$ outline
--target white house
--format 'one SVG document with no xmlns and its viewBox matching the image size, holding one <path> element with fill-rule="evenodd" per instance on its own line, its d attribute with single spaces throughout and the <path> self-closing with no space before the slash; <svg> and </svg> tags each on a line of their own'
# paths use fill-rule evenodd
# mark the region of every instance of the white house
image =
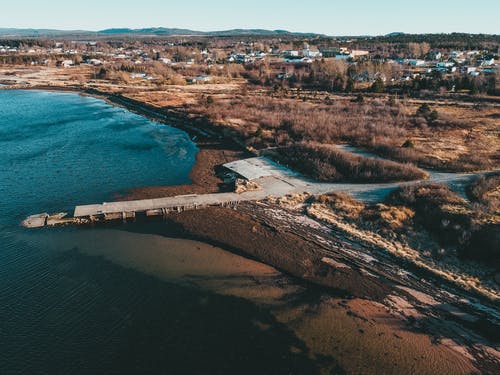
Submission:
<svg viewBox="0 0 500 375">
<path fill-rule="evenodd" d="M 350 52 L 350 56 L 354 59 L 358 57 L 360 57 L 365 56 L 369 54 L 369 51 L 361 50 L 351 50 Z"/>
<path fill-rule="evenodd" d="M 304 57 L 296 56 L 298 57 L 291 56 L 289 57 L 285 57 L 284 60 L 285 62 L 290 63 L 297 63 L 295 64 L 302 63 L 306 63 L 308 64 L 313 62 L 314 61 L 310 58 L 308 57 Z"/>
<path fill-rule="evenodd" d="M 429 55 L 432 60 L 440 60 L 442 57 L 442 53 L 439 51 L 431 51 Z"/>
<path fill-rule="evenodd" d="M 212 77 L 205 75 L 198 75 L 200 76 L 195 76 L 197 77 L 187 79 L 188 82 L 193 83 L 206 83 L 212 81 Z"/>
<path fill-rule="evenodd" d="M 410 59 L 409 61 L 408 59 L 408 64 L 412 66 L 425 66 L 425 62 L 424 60 L 414 59 Z"/>
<path fill-rule="evenodd" d="M 103 64 L 103 61 L 99 59 L 89 59 L 88 58 L 87 63 L 91 65 L 98 66 Z"/>
<path fill-rule="evenodd" d="M 302 56 L 304 57 L 313 58 L 318 58 L 322 57 L 322 53 L 319 51 L 312 51 L 308 48 L 304 48 L 302 52 Z"/>
<path fill-rule="evenodd" d="M 464 68 L 464 73 L 465 73 L 469 75 L 476 72 L 477 71 L 477 67 L 467 66 L 465 67 Z"/>
<path fill-rule="evenodd" d="M 67 68 L 74 66 L 74 62 L 71 60 L 65 60 L 58 62 L 57 65 L 62 67 Z"/>
<path fill-rule="evenodd" d="M 481 66 L 490 66 L 495 64 L 495 62 L 494 58 L 483 58 L 485 59 L 478 60 L 478 64 L 479 62 Z"/>
<path fill-rule="evenodd" d="M 454 62 L 448 61 L 446 62 L 438 62 L 436 65 L 436 67 L 441 68 L 450 68 L 454 66 L 455 64 Z"/>
<path fill-rule="evenodd" d="M 160 58 L 159 61 L 163 62 L 165 64 L 170 65 L 172 63 L 171 59 L 167 58 Z"/>
<path fill-rule="evenodd" d="M 283 53 L 284 56 L 291 57 L 295 57 L 299 56 L 299 52 L 295 50 L 285 50 Z"/>
</svg>

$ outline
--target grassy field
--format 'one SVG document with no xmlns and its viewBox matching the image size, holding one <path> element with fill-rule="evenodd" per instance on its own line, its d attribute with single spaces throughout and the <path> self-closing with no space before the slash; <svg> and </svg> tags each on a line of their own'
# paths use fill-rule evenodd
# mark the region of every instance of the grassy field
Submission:
<svg viewBox="0 0 500 375">
<path fill-rule="evenodd" d="M 207 95 L 195 104 L 186 105 L 186 110 L 208 117 L 213 122 L 229 129 L 251 147 L 258 149 L 270 147 L 285 147 L 303 142 L 329 145 L 341 143 L 348 143 L 366 148 L 390 159 L 432 169 L 455 171 L 472 171 L 492 169 L 500 166 L 499 118 L 500 108 L 493 106 L 476 106 L 464 102 L 460 105 L 436 103 L 430 105 L 431 115 L 419 112 L 423 102 L 376 98 L 364 99 L 363 103 L 356 102 L 354 98 L 332 97 L 327 100 L 284 99 L 262 94 L 245 93 L 238 95 L 211 95 L 207 102 Z"/>
</svg>

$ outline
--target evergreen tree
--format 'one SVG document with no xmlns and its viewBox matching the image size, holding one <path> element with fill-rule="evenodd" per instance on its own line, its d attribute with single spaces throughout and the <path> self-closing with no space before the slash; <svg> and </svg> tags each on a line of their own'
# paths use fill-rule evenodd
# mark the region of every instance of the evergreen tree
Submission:
<svg viewBox="0 0 500 375">
<path fill-rule="evenodd" d="M 354 82 L 352 78 L 348 78 L 346 85 L 345 91 L 347 92 L 351 92 L 354 91 Z"/>
<path fill-rule="evenodd" d="M 383 81 L 379 76 L 373 83 L 371 87 L 371 91 L 376 93 L 380 93 L 383 92 L 385 87 Z"/>
</svg>

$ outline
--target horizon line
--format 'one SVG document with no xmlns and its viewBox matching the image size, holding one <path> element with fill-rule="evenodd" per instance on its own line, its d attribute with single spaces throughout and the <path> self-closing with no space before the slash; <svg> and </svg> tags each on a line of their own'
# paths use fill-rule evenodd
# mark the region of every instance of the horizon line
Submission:
<svg viewBox="0 0 500 375">
<path fill-rule="evenodd" d="M 330 37 L 374 37 L 387 36 L 392 34 L 411 35 L 437 35 L 462 34 L 499 36 L 500 34 L 484 32 L 450 31 L 442 31 L 420 32 L 417 33 L 401 31 L 396 31 L 378 34 L 329 34 L 311 31 L 293 31 L 282 28 L 272 28 L 258 27 L 244 28 L 236 27 L 225 29 L 199 30 L 194 28 L 157 26 L 133 27 L 122 26 L 120 27 L 115 26 L 96 30 L 86 29 L 72 29 L 45 27 L 0 27 L 0 30 L 9 30 L 26 31 L 30 30 L 37 31 L 53 31 L 66 32 L 95 33 L 100 33 L 104 31 L 118 29 L 126 29 L 132 31 L 138 31 L 146 29 L 173 29 L 184 30 L 194 32 L 198 32 L 202 35 L 208 33 L 214 33 L 238 30 L 245 31 L 260 30 L 272 32 L 278 32 L 280 31 L 292 34 L 309 34 L 320 35 Z M 192 37 L 197 35 L 188 35 Z M 171 34 L 171 36 L 175 36 L 175 34 Z M 180 36 L 183 34 L 177 34 Z"/>
</svg>

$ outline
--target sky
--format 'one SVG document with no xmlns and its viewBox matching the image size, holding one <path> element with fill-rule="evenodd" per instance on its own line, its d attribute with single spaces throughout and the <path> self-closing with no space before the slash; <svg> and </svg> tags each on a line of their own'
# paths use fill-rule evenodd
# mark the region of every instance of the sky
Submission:
<svg viewBox="0 0 500 375">
<path fill-rule="evenodd" d="M 138 28 L 147 27 L 174 27 L 205 31 L 212 31 L 239 28 L 285 29 L 290 31 L 323 33 L 329 35 L 382 35 L 392 32 L 421 33 L 462 32 L 500 34 L 500 0 L 467 1 L 461 0 L 450 1 L 444 0 L 342 0 L 247 0 L 243 1 L 227 0 L 213 0 L 209 1 L 191 0 L 175 1 L 161 0 L 86 0 L 82 1 L 62 0 L 6 0 L 0 7 L 0 28 L 45 28 L 67 30 L 97 30 L 120 27 Z"/>
</svg>

